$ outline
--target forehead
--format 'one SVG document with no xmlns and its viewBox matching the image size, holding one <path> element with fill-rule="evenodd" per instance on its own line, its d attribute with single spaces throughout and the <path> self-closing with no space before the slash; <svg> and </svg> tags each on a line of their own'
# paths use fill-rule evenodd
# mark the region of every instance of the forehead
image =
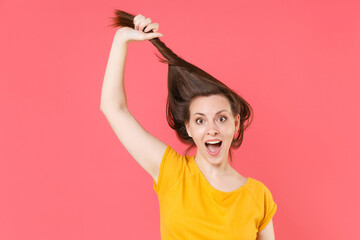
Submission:
<svg viewBox="0 0 360 240">
<path fill-rule="evenodd" d="M 190 113 L 192 114 L 197 112 L 202 113 L 208 113 L 217 112 L 220 110 L 226 110 L 230 112 L 231 110 L 230 102 L 229 101 L 225 96 L 221 95 L 212 95 L 208 96 L 199 96 L 192 99 L 190 106 Z"/>
</svg>

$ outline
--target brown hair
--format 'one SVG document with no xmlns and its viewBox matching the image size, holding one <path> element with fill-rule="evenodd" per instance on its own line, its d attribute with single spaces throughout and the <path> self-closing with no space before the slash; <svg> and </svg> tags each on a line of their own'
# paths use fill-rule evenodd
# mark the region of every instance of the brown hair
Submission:
<svg viewBox="0 0 360 240">
<path fill-rule="evenodd" d="M 220 81 L 204 71 L 179 57 L 158 38 L 154 38 L 149 40 L 159 51 L 163 55 L 164 59 L 155 54 L 161 62 L 168 64 L 168 94 L 166 108 L 167 121 L 170 127 L 175 130 L 179 140 L 191 146 L 186 149 L 185 156 L 195 145 L 193 139 L 187 134 L 185 123 L 189 121 L 190 115 L 189 109 L 191 101 L 194 97 L 201 96 L 208 96 L 218 94 L 225 96 L 229 100 L 234 118 L 240 114 L 240 126 L 236 137 L 232 140 L 231 148 L 239 148 L 242 143 L 245 129 L 250 125 L 253 119 L 253 110 L 248 102 Z M 133 20 L 134 16 L 126 12 L 119 10 L 115 10 L 115 17 L 112 17 L 113 23 L 109 26 L 116 27 L 124 26 L 134 28 Z M 229 150 L 231 163 L 232 161 L 232 154 Z"/>
</svg>

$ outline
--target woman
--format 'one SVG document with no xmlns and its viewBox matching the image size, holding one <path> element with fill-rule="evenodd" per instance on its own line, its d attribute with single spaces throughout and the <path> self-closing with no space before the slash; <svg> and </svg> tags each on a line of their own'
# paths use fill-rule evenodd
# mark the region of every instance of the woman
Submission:
<svg viewBox="0 0 360 240">
<path fill-rule="evenodd" d="M 232 160 L 230 148 L 239 148 L 242 142 L 244 130 L 250 125 L 253 116 L 251 107 L 245 100 L 225 85 L 204 71 L 180 58 L 160 41 L 162 34 L 158 33 L 159 25 L 140 14 L 135 16 L 116 9 L 113 26 L 120 27 L 115 34 L 105 74 L 101 96 L 101 109 L 120 141 L 131 155 L 154 179 L 153 187 L 158 195 L 160 205 L 161 231 L 161 239 L 262 239 L 266 240 L 275 239 L 272 218 L 278 208 L 268 188 L 258 180 L 244 177 L 231 167 L 227 159 Z M 128 109 L 124 87 L 124 70 L 127 48 L 129 42 L 150 40 L 165 58 L 159 60 L 169 65 L 168 83 L 167 120 L 181 141 L 190 145 L 185 154 L 181 156 L 172 148 L 143 129 Z M 186 154 L 192 147 L 196 147 L 197 151 L 194 157 Z"/>
</svg>

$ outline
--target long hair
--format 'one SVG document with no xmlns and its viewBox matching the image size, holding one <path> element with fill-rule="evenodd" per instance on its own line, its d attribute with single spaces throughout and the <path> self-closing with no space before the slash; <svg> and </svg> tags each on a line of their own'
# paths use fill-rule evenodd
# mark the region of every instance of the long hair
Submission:
<svg viewBox="0 0 360 240">
<path fill-rule="evenodd" d="M 158 50 L 164 58 L 160 57 L 155 53 L 160 62 L 168 64 L 168 94 L 166 106 L 166 115 L 169 126 L 176 131 L 177 136 L 184 144 L 191 145 L 186 149 L 185 156 L 189 150 L 196 146 L 194 140 L 187 134 L 185 123 L 189 121 L 190 117 L 189 107 L 192 99 L 198 96 L 208 96 L 218 94 L 225 96 L 229 100 L 231 107 L 233 116 L 240 115 L 240 127 L 231 144 L 231 148 L 239 148 L 242 143 L 245 129 L 250 125 L 253 119 L 253 110 L 248 102 L 220 81 L 204 71 L 192 64 L 179 57 L 158 38 L 154 38 L 149 40 Z M 119 10 L 115 10 L 115 17 L 112 17 L 112 27 L 127 27 L 134 28 L 133 20 L 135 16 L 126 12 Z M 231 164 L 232 162 L 232 154 L 229 150 Z M 152 30 L 148 32 L 154 32 Z"/>
</svg>

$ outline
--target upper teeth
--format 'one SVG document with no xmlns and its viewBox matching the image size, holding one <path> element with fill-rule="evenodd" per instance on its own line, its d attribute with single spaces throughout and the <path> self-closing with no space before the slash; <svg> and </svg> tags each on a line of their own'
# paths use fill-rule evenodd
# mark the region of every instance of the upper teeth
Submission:
<svg viewBox="0 0 360 240">
<path fill-rule="evenodd" d="M 219 141 L 211 141 L 207 142 L 207 144 L 216 144 L 221 142 Z"/>
</svg>

